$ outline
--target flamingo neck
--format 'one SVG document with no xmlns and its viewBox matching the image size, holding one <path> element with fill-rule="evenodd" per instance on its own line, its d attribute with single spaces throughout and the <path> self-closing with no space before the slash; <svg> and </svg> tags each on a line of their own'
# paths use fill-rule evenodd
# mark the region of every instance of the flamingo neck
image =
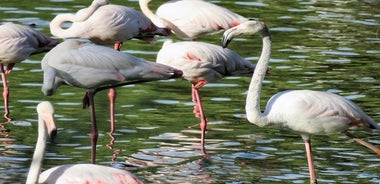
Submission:
<svg viewBox="0 0 380 184">
<path fill-rule="evenodd" d="M 150 10 L 148 5 L 150 1 L 151 0 L 139 0 L 139 4 L 140 8 L 144 15 L 148 17 L 157 27 L 170 29 L 175 35 L 181 38 L 186 39 L 190 39 L 190 37 L 175 25 L 171 22 L 163 18 L 158 16 Z"/>
<path fill-rule="evenodd" d="M 259 126 L 264 126 L 268 124 L 268 121 L 266 117 L 262 115 L 260 108 L 260 96 L 263 81 L 267 72 L 271 51 L 271 39 L 269 33 L 264 32 L 264 34 L 262 39 L 263 41 L 263 45 L 261 55 L 259 60 L 254 71 L 250 84 L 246 100 L 246 108 L 247 118 L 249 122 L 255 124 Z"/>
<path fill-rule="evenodd" d="M 46 146 L 47 130 L 47 129 L 44 122 L 40 116 L 39 114 L 38 123 L 38 137 L 36 145 L 35 150 L 28 175 L 27 179 L 26 184 L 34 184 L 38 183 L 39 176 L 41 169 L 42 164 L 45 150 Z"/>
<path fill-rule="evenodd" d="M 73 27 L 73 23 L 69 28 L 65 29 L 62 28 L 62 24 L 66 22 L 78 23 L 86 21 L 98 8 L 102 6 L 107 4 L 107 2 L 101 3 L 94 3 L 95 1 L 87 8 L 84 8 L 80 10 L 75 14 L 68 13 L 62 14 L 57 15 L 51 22 L 50 25 L 50 31 L 52 35 L 62 38 L 80 37 L 82 30 L 86 29 L 88 27 L 84 25 L 78 26 Z"/>
</svg>

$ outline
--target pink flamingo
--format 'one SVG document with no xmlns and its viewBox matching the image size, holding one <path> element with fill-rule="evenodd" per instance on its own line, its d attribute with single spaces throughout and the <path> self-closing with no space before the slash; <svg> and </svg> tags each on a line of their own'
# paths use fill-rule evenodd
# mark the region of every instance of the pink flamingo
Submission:
<svg viewBox="0 0 380 184">
<path fill-rule="evenodd" d="M 204 148 L 204 142 L 207 123 L 207 119 L 202 106 L 201 97 L 198 90 L 209 82 L 215 82 L 225 76 L 244 75 L 249 75 L 253 73 L 255 65 L 240 56 L 235 52 L 229 49 L 224 49 L 220 46 L 203 42 L 187 41 L 173 43 L 170 41 L 166 41 L 160 51 L 158 52 L 156 62 L 177 68 L 183 71 L 183 75 L 182 78 L 191 82 L 192 84 L 192 99 L 194 103 L 194 113 L 196 117 L 200 118 L 201 138 L 201 147 L 203 152 L 205 153 Z"/>
<path fill-rule="evenodd" d="M 96 122 L 94 100 L 94 96 L 97 91 L 116 87 L 121 85 L 174 78 L 182 77 L 182 71 L 173 68 L 165 65 L 140 59 L 126 53 L 117 51 L 108 47 L 91 44 L 87 44 L 74 40 L 68 40 L 61 43 L 45 55 L 41 63 L 41 66 L 44 72 L 44 79 L 42 88 L 42 92 L 46 95 L 53 95 L 59 86 L 65 84 L 76 87 L 81 88 L 86 90 L 86 94 L 83 100 L 83 107 L 89 106 L 90 110 L 92 125 L 91 140 L 92 148 L 91 161 L 95 164 L 95 155 L 98 132 Z"/>
<path fill-rule="evenodd" d="M 118 5 L 110 4 L 108 0 L 94 0 L 88 8 L 81 9 L 75 14 L 67 13 L 63 14 L 59 14 L 50 22 L 50 30 L 53 35 L 62 38 L 83 38 L 88 39 L 97 44 L 104 45 L 110 45 L 114 44 L 114 48 L 119 51 L 124 41 L 135 38 L 146 41 L 150 41 L 154 40 L 154 35 L 161 35 L 165 36 L 170 34 L 169 30 L 165 28 L 159 28 L 155 25 L 142 13 L 132 8 Z M 110 114 L 111 130 L 114 130 L 114 107 L 116 95 L 116 89 L 111 88 L 108 95 L 110 102 Z M 62 25 L 66 22 L 72 22 L 71 26 L 63 30 Z"/>
<path fill-rule="evenodd" d="M 4 118 L 10 121 L 8 104 L 9 92 L 6 75 L 10 73 L 14 65 L 24 60 L 31 55 L 40 53 L 45 52 L 49 50 L 59 43 L 56 41 L 46 36 L 42 33 L 27 26 L 11 23 L 0 23 L 0 65 L 1 75 L 3 83 L 3 89 L 4 107 L 5 111 Z M 4 65 L 8 65 L 6 69 L 4 69 Z"/>
<path fill-rule="evenodd" d="M 132 8 L 119 5 L 109 4 L 109 0 L 94 0 L 91 5 L 87 8 L 80 9 L 76 14 L 69 13 L 59 14 L 50 22 L 50 30 L 51 34 L 60 38 L 81 38 L 88 39 L 97 44 L 102 45 L 114 45 L 115 49 L 119 50 L 123 41 L 129 40 L 135 38 L 146 41 L 152 41 L 154 35 L 162 35 L 166 36 L 170 34 L 170 30 L 163 28 L 159 28 L 155 25 L 142 13 Z M 64 29 L 62 26 L 66 22 L 72 22 L 71 26 Z"/>
<path fill-rule="evenodd" d="M 202 35 L 216 33 L 222 30 L 224 30 L 237 25 L 248 20 L 248 19 L 225 8 L 202 0 L 171 0 L 161 5 L 157 10 L 155 15 L 149 8 L 148 5 L 151 0 L 139 0 L 140 10 L 158 26 L 169 28 L 178 37 L 185 40 L 194 40 Z"/>
<path fill-rule="evenodd" d="M 49 101 L 45 101 L 38 104 L 37 108 L 38 116 L 38 137 L 33 157 L 27 179 L 26 184 L 45 183 L 45 184 L 68 183 L 102 183 L 125 184 L 142 184 L 143 182 L 138 178 L 129 172 L 127 171 L 105 166 L 92 164 L 72 164 L 56 166 L 45 171 L 40 174 L 46 146 L 46 140 L 49 135 L 51 139 L 54 139 L 56 132 L 56 125 L 54 119 L 54 107 Z"/>
<path fill-rule="evenodd" d="M 255 20 L 251 20 L 224 32 L 222 44 L 225 48 L 234 37 L 241 35 L 251 35 L 257 33 L 261 35 L 263 41 L 262 52 L 256 67 L 250 84 L 246 101 L 246 111 L 248 121 L 259 126 L 275 125 L 288 128 L 300 134 L 304 140 L 310 175 L 310 183 L 317 183 L 312 156 L 310 139 L 312 135 L 330 134 L 340 132 L 354 139 L 354 140 L 380 154 L 380 149 L 356 137 L 347 131 L 351 126 L 368 127 L 380 130 L 380 126 L 354 103 L 338 95 L 326 92 L 307 90 L 289 90 L 278 93 L 271 97 L 266 106 L 265 112 L 261 113 L 260 106 L 260 93 L 263 79 L 268 68 L 271 51 L 271 37 L 268 29 L 264 23 Z"/>
</svg>

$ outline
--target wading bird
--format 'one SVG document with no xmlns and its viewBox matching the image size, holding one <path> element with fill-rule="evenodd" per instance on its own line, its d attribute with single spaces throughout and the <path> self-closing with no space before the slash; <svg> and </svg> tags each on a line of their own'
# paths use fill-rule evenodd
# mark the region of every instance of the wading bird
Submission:
<svg viewBox="0 0 380 184">
<path fill-rule="evenodd" d="M 182 71 L 173 68 L 165 65 L 140 59 L 126 53 L 117 51 L 108 47 L 85 43 L 74 40 L 68 40 L 61 43 L 45 55 L 41 62 L 41 66 L 44 73 L 44 77 L 42 91 L 45 95 L 53 95 L 59 86 L 65 84 L 76 87 L 81 88 L 86 90 L 86 94 L 83 100 L 83 107 L 89 106 L 90 110 L 92 125 L 91 139 L 92 149 L 92 163 L 95 163 L 95 156 L 97 139 L 98 133 L 95 113 L 94 98 L 95 93 L 100 90 L 112 88 L 119 86 L 128 84 L 159 80 L 182 77 Z"/>
<path fill-rule="evenodd" d="M 271 97 L 267 103 L 265 111 L 262 113 L 260 109 L 260 95 L 263 80 L 269 64 L 271 49 L 271 37 L 268 29 L 264 23 L 254 20 L 249 21 L 224 32 L 222 44 L 225 48 L 234 37 L 241 35 L 251 35 L 258 33 L 261 35 L 263 43 L 261 55 L 255 69 L 249 88 L 246 101 L 246 111 L 248 121 L 259 126 L 275 125 L 288 128 L 298 133 L 300 133 L 304 141 L 308 163 L 311 183 L 317 183 L 314 167 L 311 148 L 311 135 L 322 135 L 340 132 L 354 139 L 354 140 L 380 154 L 380 149 L 356 137 L 347 131 L 351 126 L 367 127 L 380 130 L 380 126 L 371 118 L 367 115 L 353 102 L 333 93 L 308 90 L 289 90 L 278 93 Z"/>
<path fill-rule="evenodd" d="M 26 184 L 32 184 L 41 183 L 48 184 L 71 183 L 101 183 L 124 184 L 142 184 L 143 182 L 138 178 L 129 172 L 127 171 L 105 166 L 92 164 L 72 164 L 56 166 L 47 170 L 40 174 L 46 146 L 46 140 L 49 135 L 51 139 L 54 139 L 56 132 L 56 125 L 54 119 L 54 107 L 50 102 L 45 101 L 38 104 L 37 108 L 38 118 L 38 137 L 30 169 L 27 178 Z"/>
<path fill-rule="evenodd" d="M 9 92 L 6 75 L 10 73 L 14 65 L 24 60 L 31 55 L 40 53 L 48 51 L 52 48 L 58 44 L 58 42 L 46 36 L 42 33 L 28 26 L 11 23 L 0 23 L 0 67 L 3 86 L 4 110 L 5 108 L 4 118 L 10 121 L 8 104 Z M 4 69 L 4 65 L 8 65 L 6 69 Z"/>
<path fill-rule="evenodd" d="M 76 14 L 68 13 L 59 14 L 50 22 L 50 30 L 51 34 L 60 38 L 79 38 L 88 39 L 97 44 L 102 45 L 114 45 L 115 49 L 119 50 L 123 41 L 129 40 L 135 38 L 147 41 L 151 41 L 154 35 L 163 35 L 165 36 L 170 34 L 170 30 L 163 28 L 159 28 L 148 18 L 142 13 L 132 8 L 119 5 L 109 4 L 109 0 L 94 0 L 90 6 L 79 10 Z M 65 28 L 62 27 L 64 22 L 69 22 L 73 23 L 69 27 Z"/>
<path fill-rule="evenodd" d="M 183 75 L 182 78 L 191 82 L 192 84 L 192 100 L 194 103 L 194 111 L 195 116 L 201 119 L 200 125 L 201 131 L 201 147 L 204 154 L 204 143 L 207 120 L 204 112 L 200 94 L 199 93 L 199 89 L 208 83 L 217 81 L 226 76 L 235 76 L 244 75 L 249 76 L 254 72 L 255 65 L 240 56 L 235 52 L 229 49 L 224 49 L 220 46 L 203 42 L 189 41 L 177 42 L 173 43 L 170 41 L 166 41 L 160 51 L 158 52 L 156 62 L 177 68 L 183 71 Z"/>
<path fill-rule="evenodd" d="M 157 26 L 169 28 L 178 37 L 185 40 L 194 40 L 202 35 L 216 33 L 226 29 L 230 28 L 248 20 L 248 19 L 225 8 L 202 0 L 171 0 L 161 5 L 157 10 L 155 15 L 149 8 L 148 5 L 151 0 L 139 0 L 139 3 L 141 11 L 154 22 Z"/>
</svg>

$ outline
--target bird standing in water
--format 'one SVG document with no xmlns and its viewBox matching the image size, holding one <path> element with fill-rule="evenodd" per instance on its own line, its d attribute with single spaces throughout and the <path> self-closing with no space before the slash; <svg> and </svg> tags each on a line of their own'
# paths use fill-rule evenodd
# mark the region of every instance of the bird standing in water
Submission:
<svg viewBox="0 0 380 184">
<path fill-rule="evenodd" d="M 108 47 L 85 43 L 74 40 L 68 40 L 61 43 L 45 55 L 41 62 L 41 66 L 44 73 L 44 77 L 42 91 L 45 95 L 53 95 L 59 86 L 64 84 L 84 89 L 87 91 L 83 100 L 83 107 L 89 106 L 90 110 L 92 125 L 91 142 L 92 148 L 91 161 L 95 164 L 95 157 L 97 138 L 98 134 L 94 102 L 94 96 L 97 91 L 112 88 L 123 85 L 144 82 L 168 79 L 182 77 L 182 71 L 176 69 L 165 65 L 144 60 L 133 56 L 123 52 L 120 52 Z"/>
<path fill-rule="evenodd" d="M 15 64 L 25 60 L 25 59 L 31 55 L 46 52 L 48 51 L 58 44 L 57 41 L 45 35 L 41 32 L 34 29 L 28 26 L 12 23 L 0 23 L 0 68 L 3 85 L 4 111 L 5 109 L 4 118 L 11 122 L 8 104 L 9 92 L 8 86 L 7 79 L 6 75 L 11 73 L 12 69 Z M 8 67 L 5 69 L 5 65 Z"/>
<path fill-rule="evenodd" d="M 263 43 L 261 55 L 258 62 L 250 83 L 246 100 L 246 111 L 248 121 L 259 126 L 275 125 L 288 128 L 298 133 L 300 133 L 304 141 L 307 158 L 308 162 L 310 178 L 310 183 L 317 184 L 317 178 L 315 172 L 311 148 L 311 135 L 325 135 L 340 132 L 352 138 L 356 141 L 372 150 L 380 155 L 380 149 L 352 135 L 348 130 L 351 126 L 367 127 L 380 130 L 380 126 L 370 117 L 361 110 L 355 103 L 336 94 L 326 92 L 309 90 L 289 90 L 278 93 L 271 97 L 267 103 L 265 111 L 262 113 L 260 109 L 260 96 L 263 80 L 268 69 L 271 52 L 271 37 L 267 26 L 262 22 L 251 20 L 228 30 L 223 34 L 222 44 L 224 48 L 231 42 L 233 38 L 242 35 L 251 35 L 259 33 L 262 38 Z"/>
<path fill-rule="evenodd" d="M 217 81 L 226 76 L 248 76 L 252 74 L 256 65 L 248 61 L 230 49 L 224 49 L 220 46 L 203 42 L 191 41 L 186 41 L 173 43 L 170 41 L 166 41 L 160 51 L 158 52 L 156 62 L 177 68 L 183 71 L 183 75 L 182 78 L 191 82 L 192 86 L 192 100 L 194 103 L 194 115 L 201 120 L 200 124 L 201 132 L 201 147 L 205 156 L 206 154 L 204 147 L 205 145 L 205 135 L 207 124 L 207 119 L 203 107 L 200 94 L 199 89 L 208 83 Z"/>
</svg>

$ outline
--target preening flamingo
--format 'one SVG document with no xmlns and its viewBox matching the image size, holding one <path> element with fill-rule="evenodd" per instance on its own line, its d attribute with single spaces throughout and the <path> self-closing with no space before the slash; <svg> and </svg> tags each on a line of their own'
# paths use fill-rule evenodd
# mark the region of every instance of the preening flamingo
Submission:
<svg viewBox="0 0 380 184">
<path fill-rule="evenodd" d="M 139 4 L 142 12 L 148 17 L 157 25 L 161 27 L 165 27 L 171 29 L 174 34 L 178 37 L 185 40 L 194 40 L 202 35 L 216 33 L 237 25 L 248 20 L 248 19 L 225 8 L 209 2 L 201 0 L 171 0 L 161 5 L 157 10 L 155 15 L 149 8 L 148 5 L 151 0 L 139 0 Z"/>
<path fill-rule="evenodd" d="M 109 4 L 109 0 L 94 0 L 88 8 L 81 9 L 75 14 L 67 13 L 63 14 L 59 14 L 50 22 L 50 30 L 53 35 L 62 38 L 83 38 L 88 39 L 97 44 L 104 45 L 114 45 L 115 50 L 120 50 L 123 42 L 130 39 L 135 38 L 147 41 L 151 41 L 154 39 L 154 35 L 161 35 L 165 36 L 170 34 L 170 30 L 163 28 L 159 28 L 152 23 L 144 14 L 132 8 L 119 5 Z M 108 95 L 110 102 L 110 113 L 111 133 L 114 128 L 114 107 L 116 95 L 116 89 L 111 88 Z M 72 22 L 71 26 L 65 29 L 61 28 L 64 22 Z"/>
<path fill-rule="evenodd" d="M 14 65 L 24 60 L 31 55 L 40 53 L 45 52 L 49 50 L 59 43 L 40 32 L 28 26 L 12 23 L 8 23 L 0 23 L 0 66 L 1 74 L 3 85 L 3 89 L 4 107 L 5 111 L 4 118 L 10 121 L 9 112 L 8 102 L 9 92 L 6 75 L 10 73 Z M 4 69 L 4 65 L 8 65 L 6 69 Z"/>
<path fill-rule="evenodd" d="M 81 38 L 88 39 L 97 44 L 102 45 L 115 45 L 115 48 L 119 49 L 123 41 L 129 40 L 135 38 L 148 41 L 151 41 L 154 35 L 169 35 L 170 31 L 164 28 L 159 28 L 155 25 L 142 13 L 132 8 L 119 5 L 109 4 L 109 0 L 93 0 L 92 4 L 87 8 L 80 9 L 76 14 L 69 13 L 59 14 L 51 21 L 50 26 L 51 34 L 60 38 Z M 66 22 L 72 22 L 71 26 L 64 29 L 62 26 Z"/>
<path fill-rule="evenodd" d="M 194 108 L 194 112 L 195 116 L 201 119 L 200 125 L 201 129 L 201 147 L 204 152 L 204 143 L 207 120 L 203 108 L 200 95 L 198 90 L 209 82 L 215 82 L 225 76 L 248 75 L 253 73 L 255 65 L 240 56 L 235 52 L 229 49 L 224 49 L 220 46 L 203 42 L 191 41 L 176 42 L 166 41 L 160 51 L 158 52 L 156 62 L 177 68 L 183 71 L 183 75 L 182 78 L 191 82 L 192 84 L 192 99 L 195 105 Z"/>
<path fill-rule="evenodd" d="M 225 48 L 234 37 L 241 35 L 251 35 L 257 33 L 261 35 L 263 41 L 262 52 L 259 60 L 256 66 L 249 88 L 246 101 L 246 111 L 248 121 L 261 127 L 268 125 L 276 125 L 280 127 L 285 127 L 301 134 L 304 141 L 309 168 L 310 178 L 310 183 L 317 183 L 312 156 L 310 139 L 312 135 L 317 135 L 330 134 L 340 132 L 354 139 L 354 140 L 380 154 L 380 149 L 354 136 L 347 130 L 353 126 L 368 127 L 380 130 L 380 126 L 370 117 L 363 112 L 355 103 L 340 96 L 332 93 L 308 90 L 289 90 L 278 93 L 271 97 L 266 106 L 265 112 L 261 113 L 260 106 L 260 96 L 262 84 L 269 62 L 271 51 L 271 37 L 268 29 L 264 23 L 254 20 L 249 21 L 224 32 L 222 44 Z"/>
<path fill-rule="evenodd" d="M 74 40 L 68 40 L 61 43 L 45 55 L 41 62 L 41 66 L 44 72 L 44 79 L 42 88 L 42 92 L 46 95 L 53 95 L 58 87 L 63 84 L 85 89 L 86 93 L 83 102 L 84 107 L 89 106 L 90 110 L 92 125 L 91 139 L 92 149 L 92 163 L 95 163 L 95 156 L 97 139 L 98 133 L 95 113 L 94 98 L 95 93 L 102 89 L 107 89 L 131 83 L 145 82 L 173 78 L 177 78 L 182 76 L 182 71 L 173 68 L 168 66 L 140 59 L 126 53 L 117 51 L 108 47 L 85 43 Z"/>
<path fill-rule="evenodd" d="M 45 171 L 40 174 L 46 146 L 46 140 L 49 135 L 52 140 L 56 134 L 56 127 L 54 119 L 54 107 L 49 101 L 45 101 L 38 104 L 37 108 L 38 116 L 38 137 L 30 169 L 27 178 L 26 184 L 34 184 L 39 183 L 50 184 L 83 183 L 101 183 L 124 184 L 142 184 L 143 182 L 138 178 L 129 172 L 127 171 L 105 166 L 92 164 L 72 164 L 56 166 Z"/>
</svg>

